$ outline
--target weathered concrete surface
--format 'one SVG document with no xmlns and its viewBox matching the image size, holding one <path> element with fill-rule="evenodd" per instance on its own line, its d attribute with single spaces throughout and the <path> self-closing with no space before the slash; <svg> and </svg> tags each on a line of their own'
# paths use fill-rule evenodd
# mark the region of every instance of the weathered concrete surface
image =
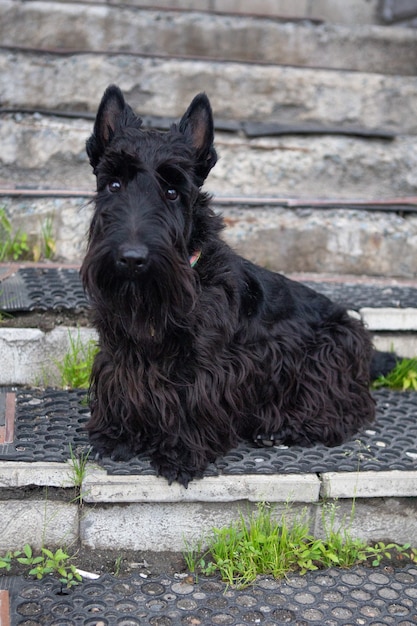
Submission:
<svg viewBox="0 0 417 626">
<path fill-rule="evenodd" d="M 286 502 L 290 501 L 303 502 L 318 502 L 320 487 L 320 482 L 316 475 L 260 475 L 256 474 L 244 475 L 227 475 L 204 478 L 204 481 L 192 481 L 186 490 L 177 483 L 169 485 L 165 479 L 153 476 L 143 476 L 139 479 L 135 476 L 107 475 L 104 470 L 94 468 L 89 470 L 83 482 L 84 501 L 90 503 L 107 503 L 156 502 L 160 503 L 175 502 L 231 502 L 241 500 L 247 500 L 251 502 Z"/>
<path fill-rule="evenodd" d="M 220 13 L 242 13 L 263 15 L 281 18 L 298 18 L 315 19 L 348 24 L 371 24 L 380 23 L 379 8 L 379 0 L 349 0 L 348 4 L 344 2 L 336 2 L 332 0 L 258 0 L 254 6 L 253 0 L 158 0 L 158 7 L 177 9 L 188 9 L 206 11 L 214 11 Z M 130 0 L 129 5 L 139 7 L 149 7 L 149 0 Z M 102 0 L 90 0 L 101 5 Z"/>
<path fill-rule="evenodd" d="M 417 264 L 415 251 L 417 246 L 417 215 L 412 213 L 400 215 L 391 212 L 309 208 L 297 209 L 273 207 L 247 207 L 235 208 L 217 205 L 214 198 L 213 207 L 224 215 L 226 227 L 222 236 L 237 252 L 265 267 L 286 273 L 297 272 L 328 273 L 332 275 L 343 274 L 413 278 L 417 275 Z M 40 225 L 48 215 L 52 220 L 53 230 L 58 256 L 68 262 L 81 262 L 85 250 L 86 236 L 92 213 L 91 198 L 21 198 L 4 196 L 0 200 L 16 227 L 20 227 L 34 237 L 39 236 Z"/>
<path fill-rule="evenodd" d="M 3 149 L 0 161 L 0 180 L 7 184 L 14 183 L 26 186 L 43 186 L 55 188 L 81 187 L 87 190 L 93 190 L 95 185 L 85 150 L 85 143 L 92 131 L 92 124 L 85 121 L 72 120 L 68 123 L 64 123 L 60 120 L 36 116 L 18 116 L 13 119 L 9 117 L 0 121 L 0 141 Z"/>
<path fill-rule="evenodd" d="M 102 94 L 109 83 L 116 83 L 123 89 L 130 104 L 138 113 L 176 117 L 181 116 L 196 93 L 205 90 L 210 97 L 216 119 L 269 121 L 286 124 L 300 122 L 320 123 L 326 125 L 364 126 L 369 128 L 384 127 L 402 132 L 417 132 L 417 76 L 386 76 L 382 74 L 276 66 L 155 58 L 124 55 L 84 54 L 62 55 L 2 49 L 0 53 L 0 94 L 2 107 L 36 107 L 62 110 L 67 109 L 96 112 Z"/>
<path fill-rule="evenodd" d="M 405 471 L 394 470 L 390 471 L 369 471 L 363 472 L 359 471 L 355 473 L 349 472 L 330 472 L 321 474 L 321 488 L 320 492 L 322 497 L 335 499 L 342 498 L 367 498 L 390 497 L 417 497 L 417 471 Z"/>
<path fill-rule="evenodd" d="M 27 233 L 30 244 L 36 242 L 40 243 L 42 239 L 42 227 L 47 220 L 51 220 L 53 240 L 56 244 L 56 257 L 61 260 L 80 263 L 85 253 L 87 238 L 88 226 L 91 219 L 92 209 L 89 205 L 91 197 L 25 197 L 17 197 L 11 198 L 3 195 L 0 199 L 0 206 L 4 207 L 15 228 Z"/>
<path fill-rule="evenodd" d="M 398 334 L 388 333 L 384 333 L 380 334 L 373 334 L 373 344 L 377 350 L 390 352 L 393 351 L 405 358 L 414 358 L 417 354 L 417 338 L 416 334 L 402 333 Z"/>
<path fill-rule="evenodd" d="M 363 211 L 340 209 L 252 209 L 242 209 L 223 210 L 227 225 L 224 236 L 236 251 L 271 269 L 286 272 L 328 272 L 335 275 L 345 273 L 381 276 L 415 277 L 417 269 L 415 250 L 417 245 L 417 215 L 409 214 L 401 215 L 379 211 Z"/>
<path fill-rule="evenodd" d="M 255 505 L 246 501 L 226 505 L 217 503 L 178 503 L 113 505 L 109 507 L 85 505 L 80 522 L 81 543 L 89 548 L 102 549 L 110 545 L 115 549 L 151 550 L 158 551 L 168 550 L 183 551 L 186 540 L 191 547 L 202 541 L 204 546 L 214 527 L 220 528 L 229 525 L 237 520 L 242 513 L 245 517 L 257 509 Z M 387 539 L 401 544 L 408 543 L 414 544 L 417 531 L 417 507 L 415 498 L 375 498 L 357 501 L 347 500 L 337 501 L 334 528 L 348 529 L 353 538 L 358 537 L 369 542 Z M 289 524 L 295 516 L 306 515 L 312 532 L 318 537 L 324 536 L 323 519 L 329 522 L 328 516 L 323 518 L 322 506 L 293 504 L 289 506 L 285 505 L 275 505 L 273 514 L 278 519 L 284 514 Z"/>
<path fill-rule="evenodd" d="M 110 546 L 115 550 L 184 551 L 186 541 L 191 547 L 202 541 L 204 545 L 214 527 L 223 527 L 237 521 L 241 514 L 246 517 L 256 510 L 256 504 L 248 501 L 226 503 L 176 502 L 168 503 L 140 503 L 104 505 L 85 505 L 80 509 L 77 504 L 47 500 L 8 500 L 0 500 L 0 522 L 2 530 L 0 538 L 0 552 L 19 549 L 27 542 L 36 550 L 46 545 L 51 548 L 74 544 L 80 539 L 82 545 L 95 549 L 106 549 Z M 337 501 L 334 528 L 348 528 L 352 537 L 358 537 L 369 542 L 385 539 L 397 542 L 414 544 L 417 533 L 417 507 L 415 498 L 370 498 L 353 501 L 349 499 Z M 295 516 L 306 515 L 312 532 L 319 537 L 324 535 L 322 506 L 297 504 L 288 505 L 276 504 L 272 514 L 278 521 L 283 514 L 290 525 Z"/>
<path fill-rule="evenodd" d="M 381 308 L 377 309 L 368 307 L 364 307 L 361 311 L 362 319 L 370 330 L 378 332 L 379 331 L 395 331 L 399 332 L 404 331 L 417 331 L 417 313 L 416 309 L 412 308 L 392 309 L 394 308 Z"/>
<path fill-rule="evenodd" d="M 415 545 L 417 533 L 417 505 L 416 498 L 372 498 L 361 500 L 338 500 L 336 504 L 336 510 L 334 528 L 348 528 L 351 536 L 359 538 L 370 543 L 382 540 L 394 541 L 400 545 L 407 543 Z M 320 537 L 324 536 L 321 510 L 318 508 L 313 529 L 315 536 Z"/>
<path fill-rule="evenodd" d="M 44 486 L 60 488 L 67 488 L 74 487 L 73 474 L 73 470 L 71 462 L 66 463 L 48 462 L 39 461 L 31 463 L 16 461 L 0 461 L 0 488 L 17 488 L 27 486 L 36 486 L 40 487 Z"/>
<path fill-rule="evenodd" d="M 25 544 L 30 544 L 33 549 L 56 546 L 62 547 L 77 543 L 78 535 L 79 511 L 76 504 L 47 500 L 20 500 L 6 499 L 0 501 L 0 553 L 4 554 L 9 550 L 21 550 Z"/>
<path fill-rule="evenodd" d="M 67 478 L 70 473 L 70 464 L 1 462 L 0 470 L 4 478 L 0 487 L 14 489 L 13 499 L 0 498 L 0 552 L 22 548 L 26 542 L 35 548 L 69 545 L 77 542 L 94 549 L 106 549 L 110 545 L 116 550 L 183 551 L 187 540 L 189 546 L 206 541 L 214 527 L 222 527 L 237 521 L 241 515 L 248 517 L 278 485 L 277 493 L 270 498 L 273 503 L 272 516 L 278 521 L 283 514 L 289 525 L 296 516 L 305 516 L 313 533 L 324 537 L 323 519 L 328 526 L 332 515 L 322 505 L 332 503 L 336 492 L 329 489 L 331 483 L 337 487 L 334 515 L 334 528 L 348 528 L 352 537 L 359 537 L 369 542 L 388 538 L 399 543 L 414 543 L 417 532 L 417 497 L 389 497 L 403 473 L 410 495 L 415 494 L 416 482 L 409 472 L 382 472 L 379 480 L 376 472 L 346 474 L 328 473 L 319 477 L 307 475 L 287 476 L 255 475 L 209 478 L 191 483 L 188 491 L 178 485 L 169 486 L 165 480 L 149 476 L 109 476 L 94 464 L 89 464 L 81 490 L 84 497 L 82 506 L 73 500 L 72 490 L 68 489 L 68 500 L 64 502 L 41 496 L 28 499 L 23 488 L 28 485 L 68 487 Z M 287 502 L 282 501 L 283 485 L 298 482 L 301 490 L 294 494 L 287 493 Z M 223 494 L 213 488 L 214 480 L 225 487 Z M 228 493 L 226 483 L 230 478 L 234 484 L 232 492 Z M 257 481 L 261 488 L 257 494 L 253 489 Z M 380 497 L 371 497 L 376 486 Z M 318 498 L 321 483 L 323 499 Z M 314 478 L 314 494 L 311 490 Z M 311 501 L 305 503 L 306 495 Z M 20 498 L 18 488 L 22 488 Z"/>
<path fill-rule="evenodd" d="M 220 154 L 220 160 L 212 170 L 205 186 L 206 190 L 223 195 L 234 194 L 262 196 L 270 194 L 277 196 L 304 197 L 310 194 L 314 197 L 347 198 L 357 197 L 370 198 L 416 195 L 417 187 L 417 143 L 412 136 L 399 137 L 394 142 L 372 141 L 343 137 L 305 137 L 265 138 L 247 141 L 229 137 L 217 133 L 216 145 Z"/>
<path fill-rule="evenodd" d="M 3 328 L 0 332 L 0 352 L 2 356 L 1 385 L 11 385 L 16 384 L 21 385 L 30 384 L 34 385 L 41 384 L 50 385 L 57 384 L 60 378 L 59 370 L 57 364 L 62 361 L 70 346 L 70 336 L 75 340 L 79 337 L 84 344 L 96 337 L 95 331 L 89 328 L 77 328 L 57 327 L 49 333 L 45 333 L 39 329 L 29 328 Z"/>
<path fill-rule="evenodd" d="M 95 549 L 110 547 L 117 549 L 149 550 L 160 551 L 184 551 L 185 539 L 191 546 L 201 541 L 205 542 L 214 527 L 221 528 L 237 521 L 241 513 L 245 516 L 256 510 L 256 505 L 247 501 L 240 502 L 220 503 L 187 502 L 154 504 L 144 503 L 134 503 L 125 505 L 97 506 L 85 505 L 80 522 L 80 535 L 82 545 Z M 305 509 L 305 505 L 295 505 L 289 509 L 286 505 L 277 505 L 274 511 L 277 516 L 288 511 L 288 520 Z"/>
<path fill-rule="evenodd" d="M 338 25 L 285 22 L 262 18 L 191 12 L 140 10 L 131 6 L 109 6 L 74 3 L 56 3 L 52 12 L 50 2 L 25 2 L 21 0 L 0 0 L 0 39 L 3 46 L 27 46 L 29 31 L 32 46 L 91 51 L 118 51 L 157 55 L 192 56 L 231 60 L 265 62 L 275 64 L 342 69 L 389 74 L 415 75 L 417 68 L 417 32 L 412 29 L 396 29 L 378 26 L 366 26 L 355 24 L 352 28 Z"/>
<path fill-rule="evenodd" d="M 413 135 L 398 136 L 394 141 L 374 140 L 342 136 L 288 136 L 251 139 L 216 131 L 215 143 L 220 158 L 206 181 L 205 190 L 218 195 L 294 197 L 361 198 L 367 199 L 417 195 L 417 141 Z M 93 191 L 95 183 L 85 152 L 85 142 L 92 130 L 92 122 L 62 121 L 26 116 L 17 123 L 8 116 L 0 125 L 0 140 L 3 144 L 0 159 L 0 182 L 24 186 L 35 185 L 52 188 L 72 188 Z"/>
</svg>

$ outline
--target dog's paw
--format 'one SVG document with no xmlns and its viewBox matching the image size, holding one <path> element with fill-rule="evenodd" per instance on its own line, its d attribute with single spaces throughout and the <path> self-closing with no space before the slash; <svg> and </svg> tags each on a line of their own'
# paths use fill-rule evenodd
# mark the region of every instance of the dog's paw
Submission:
<svg viewBox="0 0 417 626">
<path fill-rule="evenodd" d="M 202 472 L 194 471 L 180 466 L 167 459 L 155 458 L 152 461 L 152 465 L 155 469 L 158 476 L 166 478 L 170 486 L 174 481 L 180 484 L 187 489 L 189 484 L 194 478 L 202 476 Z"/>
<path fill-rule="evenodd" d="M 282 442 L 279 439 L 277 434 L 273 433 L 268 434 L 266 433 L 260 433 L 254 438 L 254 442 L 257 446 L 262 447 L 272 447 Z"/>
</svg>

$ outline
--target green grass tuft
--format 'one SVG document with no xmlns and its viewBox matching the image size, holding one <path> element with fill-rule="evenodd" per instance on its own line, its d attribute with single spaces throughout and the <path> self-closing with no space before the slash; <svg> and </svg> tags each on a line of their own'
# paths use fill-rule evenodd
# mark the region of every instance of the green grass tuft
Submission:
<svg viewBox="0 0 417 626">
<path fill-rule="evenodd" d="M 75 338 L 69 331 L 69 349 L 61 362 L 57 362 L 56 364 L 60 374 L 60 384 L 63 388 L 80 389 L 85 389 L 89 388 L 92 365 L 98 349 L 96 342 L 92 339 L 85 343 L 81 339 L 79 331 Z"/>
<path fill-rule="evenodd" d="M 385 376 L 378 377 L 373 383 L 373 389 L 378 389 L 382 387 L 387 387 L 393 390 L 412 391 L 417 391 L 417 358 L 405 358 L 397 363 L 395 368 Z"/>
<path fill-rule="evenodd" d="M 316 538 L 309 532 L 307 512 L 297 515 L 289 525 L 284 513 L 278 521 L 271 518 L 272 509 L 264 504 L 258 507 L 258 511 L 252 514 L 247 523 L 242 514 L 236 523 L 224 528 L 214 528 L 206 551 L 201 553 L 201 541 L 194 552 L 187 544 L 184 557 L 190 571 L 196 574 L 210 575 L 218 572 L 224 581 L 232 585 L 244 586 L 253 583 L 258 575 L 271 575 L 276 578 L 281 578 L 293 571 L 303 574 L 310 571 L 328 567 L 349 567 L 357 563 L 368 561 L 374 566 L 379 565 L 383 558 L 389 558 L 393 550 L 403 554 L 408 550 L 407 557 L 414 560 L 417 554 L 409 545 L 400 547 L 395 544 L 386 545 L 381 542 L 370 547 L 362 540 L 351 538 L 348 525 L 344 519 L 336 528 L 336 505 L 328 505 L 323 508 L 324 539 Z"/>
</svg>

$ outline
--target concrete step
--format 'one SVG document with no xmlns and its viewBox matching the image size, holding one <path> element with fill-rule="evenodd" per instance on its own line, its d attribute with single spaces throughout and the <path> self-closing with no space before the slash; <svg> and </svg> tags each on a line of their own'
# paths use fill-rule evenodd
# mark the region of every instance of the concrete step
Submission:
<svg viewBox="0 0 417 626">
<path fill-rule="evenodd" d="M 81 500 L 74 498 L 74 479 L 71 471 L 70 444 L 74 454 L 86 453 L 89 441 L 84 427 L 88 417 L 84 391 L 25 389 L 3 392 L 6 409 L 2 410 L 6 428 L 7 439 L 0 443 L 0 552 L 22 548 L 24 542 L 36 547 L 78 543 L 83 547 L 94 549 L 180 551 L 184 548 L 184 538 L 192 545 L 208 536 L 212 528 L 230 524 L 239 514 L 248 515 L 263 501 L 276 505 L 274 515 L 306 513 L 312 531 L 319 537 L 323 534 L 321 505 L 330 499 L 338 498 L 336 525 L 346 516 L 349 520 L 354 500 L 355 513 L 348 526 L 352 535 L 374 541 L 390 538 L 400 543 L 414 542 L 417 530 L 416 504 L 417 486 L 414 412 L 417 401 L 416 393 L 376 391 L 377 417 L 375 424 L 353 440 L 330 450 L 319 444 L 307 449 L 281 446 L 262 450 L 244 442 L 208 468 L 203 479 L 192 481 L 187 489 L 157 477 L 145 453 L 125 463 L 104 459 L 98 464 L 90 462 L 82 479 Z"/>
<path fill-rule="evenodd" d="M 345 203 L 335 199 L 324 202 L 310 197 L 304 200 L 274 197 L 233 197 L 216 196 L 213 200 L 213 208 L 224 216 L 225 223 L 224 238 L 237 252 L 261 265 L 277 271 L 324 273 L 335 276 L 347 273 L 354 275 L 385 276 L 394 279 L 412 279 L 416 277 L 415 254 L 415 242 L 417 235 L 417 216 L 414 212 L 417 200 L 409 198 L 410 206 L 405 204 L 406 199 L 394 199 L 386 205 L 378 201 L 368 210 L 359 202 L 348 198 Z M 16 190 L 2 189 L 0 193 L 0 204 L 12 218 L 14 227 L 28 234 L 31 245 L 42 242 L 41 230 L 47 219 L 51 220 L 53 238 L 56 245 L 56 257 L 62 261 L 80 264 L 85 251 L 86 237 L 92 214 L 92 193 L 70 191 Z"/>
<path fill-rule="evenodd" d="M 206 182 L 206 190 L 217 195 L 235 195 L 297 197 L 361 198 L 365 199 L 415 195 L 417 187 L 417 143 L 413 135 L 399 135 L 394 140 L 335 135 L 290 135 L 252 138 L 235 133 L 216 131 L 215 142 L 220 158 Z M 34 115 L 14 116 L 9 114 L 3 117 L 0 129 L 0 138 L 3 147 L 0 157 L 0 180 L 3 185 L 40 185 L 44 187 L 94 190 L 94 181 L 85 152 L 85 141 L 92 131 L 92 122 L 84 120 L 65 120 Z"/>
<path fill-rule="evenodd" d="M 204 57 L 226 61 L 234 60 L 238 61 L 342 69 L 388 74 L 415 75 L 417 67 L 417 30 L 382 26 L 326 24 L 310 22 L 279 21 L 271 18 L 175 10 L 153 10 L 120 4 L 109 5 L 84 3 L 14 0 L 0 0 L 0 39 L 2 45 L 68 49 L 90 51 L 108 50 L 157 55 Z"/>
<path fill-rule="evenodd" d="M 86 319 L 87 303 L 83 293 L 77 267 L 48 264 L 16 265 L 0 265 L 0 308 L 5 314 L 0 324 L 0 350 L 3 366 L 0 371 L 0 386 L 21 385 L 32 385 L 53 386 L 59 384 L 59 372 L 56 364 L 62 361 L 72 342 L 81 341 L 82 346 L 98 338 Z M 361 279 L 351 276 L 328 276 L 305 274 L 289 275 L 309 285 L 360 316 L 372 334 L 375 348 L 387 351 L 394 350 L 398 355 L 413 357 L 417 354 L 417 280 L 402 281 L 385 279 Z M 45 311 L 56 312 L 53 320 L 43 320 L 41 314 L 30 317 L 27 312 Z M 67 326 L 65 311 L 72 311 L 72 326 Z"/>
<path fill-rule="evenodd" d="M 255 6 L 252 0 L 158 0 L 157 8 L 188 11 L 192 10 L 220 14 L 254 15 L 280 19 L 312 20 L 318 22 L 326 21 L 331 23 L 352 24 L 382 24 L 392 22 L 392 8 L 386 0 L 381 3 L 380 0 L 350 0 L 349 5 L 328 0 L 258 0 Z M 145 9 L 151 6 L 148 0 L 129 0 L 129 6 Z M 90 0 L 91 4 L 103 5 L 102 0 Z M 56 5 L 58 1 L 65 3 L 69 0 L 50 0 Z"/>
<path fill-rule="evenodd" d="M 76 54 L 4 48 L 0 49 L 0 84 L 2 108 L 65 110 L 96 113 L 103 90 L 112 82 L 120 85 L 132 107 L 142 115 L 158 115 L 178 119 L 196 93 L 206 91 L 211 99 L 217 120 L 271 122 L 282 124 L 308 123 L 330 127 L 336 126 L 372 129 L 381 128 L 397 133 L 414 134 L 417 130 L 415 103 L 417 99 L 417 77 L 318 69 L 173 58 L 150 57 L 138 55 L 95 53 Z"/>
</svg>

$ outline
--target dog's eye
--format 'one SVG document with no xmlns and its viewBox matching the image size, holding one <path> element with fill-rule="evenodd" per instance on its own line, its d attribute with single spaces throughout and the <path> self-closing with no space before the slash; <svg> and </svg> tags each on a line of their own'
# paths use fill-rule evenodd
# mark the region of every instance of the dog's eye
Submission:
<svg viewBox="0 0 417 626">
<path fill-rule="evenodd" d="M 116 192 L 120 191 L 121 187 L 121 183 L 117 180 L 112 180 L 108 185 L 108 187 L 109 191 L 113 193 Z"/>
<path fill-rule="evenodd" d="M 173 201 L 177 199 L 178 197 L 178 193 L 175 189 L 171 188 L 170 188 L 165 191 L 165 196 L 167 200 Z"/>
</svg>

